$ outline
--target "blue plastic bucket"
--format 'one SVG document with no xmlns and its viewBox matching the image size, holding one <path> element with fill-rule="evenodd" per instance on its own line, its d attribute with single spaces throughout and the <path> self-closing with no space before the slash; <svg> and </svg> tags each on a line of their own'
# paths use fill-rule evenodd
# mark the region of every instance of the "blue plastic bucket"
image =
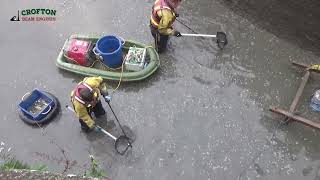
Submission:
<svg viewBox="0 0 320 180">
<path fill-rule="evenodd" d="M 98 40 L 94 49 L 93 48 L 94 53 L 100 57 L 105 65 L 111 68 L 117 68 L 121 66 L 122 64 L 123 59 L 122 58 L 122 45 L 121 40 L 117 37 L 112 35 L 108 35 L 102 37 Z"/>
<path fill-rule="evenodd" d="M 37 89 L 35 89 L 30 93 L 25 94 L 25 95 L 30 94 L 26 99 L 22 98 L 22 100 L 18 105 L 19 109 L 27 116 L 31 119 L 34 120 L 39 121 L 43 119 L 51 110 L 55 105 L 52 99 L 49 97 L 43 92 Z M 39 99 L 41 99 L 46 102 L 47 105 L 43 106 L 41 110 L 40 110 L 36 113 L 31 113 L 29 110 L 32 105 Z"/>
</svg>

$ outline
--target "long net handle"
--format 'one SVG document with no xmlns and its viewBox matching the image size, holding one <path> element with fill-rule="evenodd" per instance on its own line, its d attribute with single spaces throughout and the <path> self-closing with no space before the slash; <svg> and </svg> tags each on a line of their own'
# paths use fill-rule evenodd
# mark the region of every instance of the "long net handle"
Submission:
<svg viewBox="0 0 320 180">
<path fill-rule="evenodd" d="M 175 20 L 177 21 L 184 26 L 194 33 L 199 34 L 187 25 L 178 19 Z"/>
<path fill-rule="evenodd" d="M 99 126 L 97 124 L 96 126 L 99 130 L 100 131 L 105 134 L 109 136 L 110 137 L 115 141 L 118 139 L 110 133 L 105 130 Z"/>
<path fill-rule="evenodd" d="M 119 138 L 117 138 L 110 133 L 105 130 L 101 127 L 97 125 L 96 126 L 99 130 L 101 132 L 107 135 L 112 138 L 115 142 L 115 144 L 114 144 L 116 152 L 120 154 L 120 155 L 124 155 L 129 148 L 129 147 L 133 147 L 132 146 L 129 140 L 128 140 L 128 144 L 124 151 L 119 151 L 117 147 L 117 145 L 120 139 L 121 139 L 121 135 Z M 70 111 L 74 113 L 75 113 L 74 109 L 73 109 L 68 105 L 66 105 L 66 108 Z M 124 135 L 125 139 L 130 139 L 126 136 L 125 137 Z"/>
<path fill-rule="evenodd" d="M 108 104 L 110 108 L 118 123 L 120 128 L 122 131 L 125 137 L 128 137 L 122 127 L 115 113 L 110 104 L 110 102 L 107 102 L 107 104 Z M 132 145 L 130 141 L 128 141 L 129 146 L 132 147 Z"/>
<path fill-rule="evenodd" d="M 186 36 L 199 37 L 205 37 L 216 38 L 216 35 L 202 34 L 193 34 L 181 33 L 182 36 Z"/>
</svg>

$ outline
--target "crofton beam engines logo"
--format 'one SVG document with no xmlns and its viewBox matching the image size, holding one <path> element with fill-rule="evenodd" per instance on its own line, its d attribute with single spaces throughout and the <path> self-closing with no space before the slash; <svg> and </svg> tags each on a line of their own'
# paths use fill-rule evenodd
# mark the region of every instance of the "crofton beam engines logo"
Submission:
<svg viewBox="0 0 320 180">
<path fill-rule="evenodd" d="M 53 9 L 44 9 L 46 8 L 41 9 L 37 8 L 38 9 L 30 9 L 18 10 L 17 16 L 13 16 L 10 20 L 11 21 L 24 21 L 28 22 L 37 21 L 56 21 L 56 17 L 57 11 Z"/>
</svg>

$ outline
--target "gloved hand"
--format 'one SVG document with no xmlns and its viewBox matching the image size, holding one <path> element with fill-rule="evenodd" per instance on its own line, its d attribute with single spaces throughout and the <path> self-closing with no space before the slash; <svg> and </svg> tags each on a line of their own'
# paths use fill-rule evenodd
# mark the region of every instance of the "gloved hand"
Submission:
<svg viewBox="0 0 320 180">
<path fill-rule="evenodd" d="M 109 95 L 108 91 L 102 91 L 101 89 L 100 94 L 104 97 Z"/>
<path fill-rule="evenodd" d="M 105 94 L 108 95 L 107 87 L 106 83 L 101 83 L 99 88 L 100 90 L 101 95 L 103 95 L 103 93 L 107 93 Z"/>
<path fill-rule="evenodd" d="M 92 129 L 94 130 L 92 131 L 99 132 L 101 131 L 101 127 L 95 126 L 94 125 Z"/>
<path fill-rule="evenodd" d="M 103 96 L 105 100 L 105 101 L 109 103 L 111 100 L 111 96 L 110 96 L 106 95 L 108 96 Z"/>
<path fill-rule="evenodd" d="M 179 15 L 177 12 L 175 15 L 176 18 L 180 16 Z"/>
<path fill-rule="evenodd" d="M 177 37 L 181 37 L 182 36 L 180 32 L 175 30 L 173 34 L 173 35 Z"/>
<path fill-rule="evenodd" d="M 109 94 L 107 88 L 104 88 L 100 89 L 100 94 L 104 97 L 105 96 L 109 96 Z"/>
</svg>

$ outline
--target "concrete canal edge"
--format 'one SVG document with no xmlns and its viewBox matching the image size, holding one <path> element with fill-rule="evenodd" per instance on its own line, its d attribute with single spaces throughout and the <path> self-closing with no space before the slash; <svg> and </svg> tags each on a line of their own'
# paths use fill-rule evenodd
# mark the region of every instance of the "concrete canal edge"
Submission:
<svg viewBox="0 0 320 180">
<path fill-rule="evenodd" d="M 42 180 L 90 180 L 97 179 L 99 178 L 94 178 L 81 176 L 70 174 L 66 175 L 55 173 L 50 172 L 46 171 L 26 170 L 0 170 L 0 179 L 3 180 L 8 180 L 12 179 L 19 180 L 35 180 L 33 179 Z"/>
</svg>

